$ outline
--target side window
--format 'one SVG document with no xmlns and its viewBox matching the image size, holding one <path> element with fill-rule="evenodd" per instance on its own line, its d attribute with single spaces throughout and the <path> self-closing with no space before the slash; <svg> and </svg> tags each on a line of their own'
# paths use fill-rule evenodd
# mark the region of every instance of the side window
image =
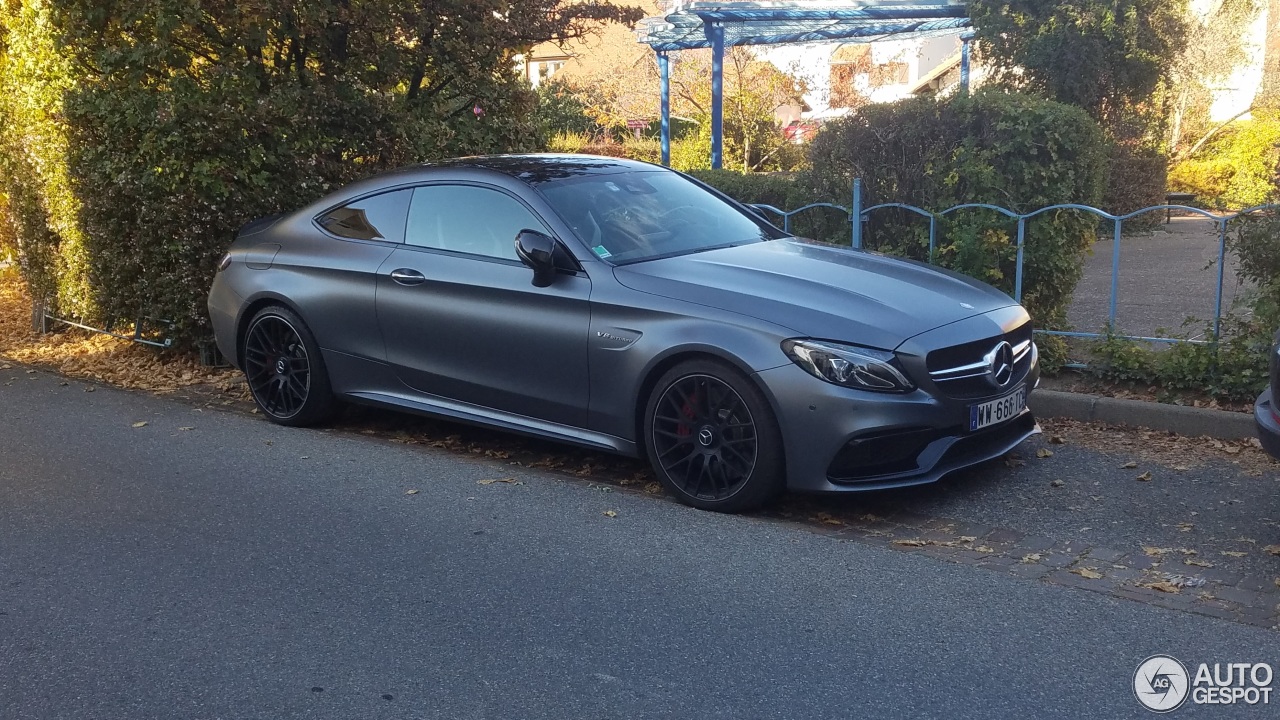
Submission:
<svg viewBox="0 0 1280 720">
<path fill-rule="evenodd" d="M 422 247 L 441 249 L 488 257 L 517 260 L 514 244 L 515 237 L 523 228 L 550 232 L 522 203 L 497 190 L 463 185 L 435 185 L 415 188 L 410 208 L 406 237 L 406 244 Z"/>
<path fill-rule="evenodd" d="M 316 221 L 329 232 L 340 237 L 364 240 L 382 240 L 399 243 L 404 241 L 404 229 L 412 190 L 404 189 L 367 197 L 330 211 Z"/>
</svg>

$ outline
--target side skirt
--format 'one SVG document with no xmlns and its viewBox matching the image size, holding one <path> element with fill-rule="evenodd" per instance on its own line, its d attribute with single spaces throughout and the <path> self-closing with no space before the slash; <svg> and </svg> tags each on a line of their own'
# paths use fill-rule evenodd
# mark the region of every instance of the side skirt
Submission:
<svg viewBox="0 0 1280 720">
<path fill-rule="evenodd" d="M 639 456 L 635 443 L 610 435 L 513 414 L 423 394 L 412 395 L 396 393 L 369 391 L 357 391 L 344 394 L 345 398 L 357 403 L 393 408 L 422 415 L 453 420 L 484 427 L 495 428 L 535 437 L 631 456 Z"/>
</svg>

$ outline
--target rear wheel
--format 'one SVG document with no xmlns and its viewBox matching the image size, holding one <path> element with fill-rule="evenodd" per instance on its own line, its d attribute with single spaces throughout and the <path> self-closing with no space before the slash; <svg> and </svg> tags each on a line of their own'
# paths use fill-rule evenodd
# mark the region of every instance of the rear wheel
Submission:
<svg viewBox="0 0 1280 720">
<path fill-rule="evenodd" d="M 318 346 L 309 330 L 296 314 L 284 307 L 272 306 L 260 310 L 250 322 L 243 341 L 243 367 L 251 393 L 258 407 L 269 420 L 282 425 L 303 426 L 316 424 L 328 418 L 332 412 L 334 401 L 328 377 Z"/>
<path fill-rule="evenodd" d="M 784 486 L 784 466 L 781 436 L 774 414 L 760 391 L 739 372 L 717 361 L 695 360 L 679 364 L 658 380 L 647 403 L 644 423 L 646 448 L 651 463 L 665 487 L 683 503 L 703 509 L 737 513 L 759 507 L 776 497 Z"/>
</svg>

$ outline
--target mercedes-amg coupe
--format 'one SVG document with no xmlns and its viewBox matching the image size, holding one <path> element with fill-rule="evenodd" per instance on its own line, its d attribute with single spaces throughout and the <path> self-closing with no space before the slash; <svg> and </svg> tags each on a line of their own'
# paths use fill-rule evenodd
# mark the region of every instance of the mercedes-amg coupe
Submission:
<svg viewBox="0 0 1280 720">
<path fill-rule="evenodd" d="M 260 411 L 276 423 L 301 426 L 322 422 L 340 401 L 363 403 L 488 426 L 648 459 L 662 482 L 680 501 L 705 509 L 739 511 L 758 506 L 782 491 L 858 491 L 933 482 L 951 471 L 1001 456 L 1035 431 L 1026 403 L 1039 375 L 1030 317 L 1011 297 L 976 280 L 930 266 L 792 238 L 750 208 L 683 174 L 641 162 L 586 156 L 531 155 L 482 157 L 405 168 L 358 182 L 291 213 L 245 224 L 221 262 L 208 303 L 219 348 L 243 372 Z"/>
</svg>

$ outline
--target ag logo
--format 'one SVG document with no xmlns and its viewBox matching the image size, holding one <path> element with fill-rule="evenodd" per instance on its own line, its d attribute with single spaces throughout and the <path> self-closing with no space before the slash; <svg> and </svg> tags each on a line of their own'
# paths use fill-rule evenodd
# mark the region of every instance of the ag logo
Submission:
<svg viewBox="0 0 1280 720">
<path fill-rule="evenodd" d="M 1133 685 L 1135 696 L 1140 703 L 1149 710 L 1160 713 L 1170 712 L 1183 704 L 1189 693 L 1189 675 L 1184 665 L 1175 658 L 1165 655 L 1154 655 L 1141 663 L 1134 674 Z"/>
</svg>

